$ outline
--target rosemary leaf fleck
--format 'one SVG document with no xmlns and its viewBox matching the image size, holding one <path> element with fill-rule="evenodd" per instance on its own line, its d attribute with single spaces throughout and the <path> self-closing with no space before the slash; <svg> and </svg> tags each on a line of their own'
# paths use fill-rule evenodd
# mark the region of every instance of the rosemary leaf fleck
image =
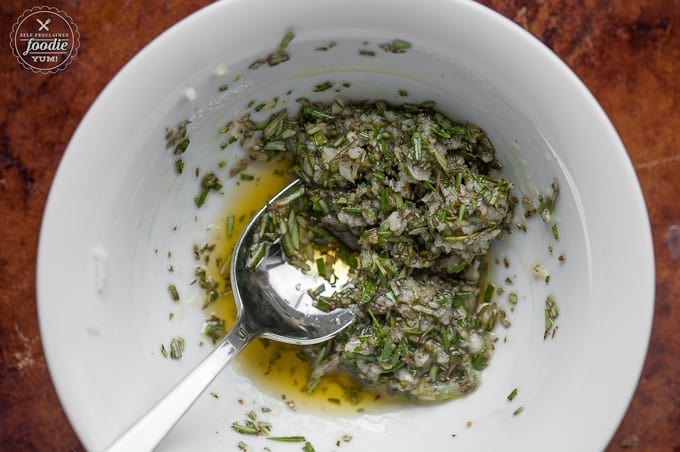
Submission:
<svg viewBox="0 0 680 452">
<path fill-rule="evenodd" d="M 305 436 L 301 436 L 297 435 L 299 436 L 268 436 L 267 439 L 272 441 L 285 442 L 305 442 L 306 440 Z"/>
<path fill-rule="evenodd" d="M 181 359 L 183 354 L 185 343 L 184 339 L 180 337 L 171 339 L 170 350 L 170 359 L 177 360 Z"/>
<path fill-rule="evenodd" d="M 174 302 L 178 302 L 180 299 L 180 297 L 177 289 L 175 285 L 174 284 L 170 284 L 169 286 L 168 284 L 168 290 L 170 294 L 172 299 Z"/>
<path fill-rule="evenodd" d="M 370 50 L 366 49 L 360 49 L 358 53 L 362 56 L 375 57 L 376 55 L 375 51 Z"/>
<path fill-rule="evenodd" d="M 250 426 L 246 425 L 242 425 L 237 422 L 233 422 L 231 426 L 232 429 L 237 432 L 243 434 L 256 435 L 260 433 L 260 431 L 255 427 Z"/>
<path fill-rule="evenodd" d="M 278 48 L 281 51 L 285 50 L 293 39 L 294 39 L 295 35 L 292 31 L 287 31 L 282 38 Z"/>
<path fill-rule="evenodd" d="M 326 91 L 334 86 L 334 83 L 330 81 L 325 82 L 315 86 L 313 90 L 315 92 L 322 92 Z"/>
</svg>

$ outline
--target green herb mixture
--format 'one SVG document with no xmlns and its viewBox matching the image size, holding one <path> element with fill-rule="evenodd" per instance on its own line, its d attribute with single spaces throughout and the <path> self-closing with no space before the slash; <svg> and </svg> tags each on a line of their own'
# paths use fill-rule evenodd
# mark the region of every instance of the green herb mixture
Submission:
<svg viewBox="0 0 680 452">
<path fill-rule="evenodd" d="M 493 301 L 494 288 L 486 282 L 486 256 L 492 241 L 511 229 L 515 198 L 511 195 L 512 183 L 496 174 L 500 167 L 487 134 L 476 126 L 457 124 L 434 109 L 433 103 L 393 106 L 383 102 L 348 102 L 338 99 L 328 105 L 301 100 L 301 112 L 293 118 L 283 109 L 262 123 L 253 122 L 248 115 L 227 125 L 223 131 L 242 143 L 247 155 L 236 171 L 244 169 L 251 160 L 268 160 L 282 153 L 292 156 L 293 173 L 302 181 L 297 191 L 272 205 L 260 224 L 249 264 L 255 266 L 266 245 L 280 239 L 289 260 L 307 271 L 319 272 L 332 287 L 337 280 L 332 268 L 338 259 L 351 269 L 351 282 L 330 296 L 321 296 L 324 287 L 312 292 L 318 307 L 325 310 L 351 306 L 358 313 L 356 322 L 332 341 L 304 348 L 313 370 L 306 389 L 312 391 L 324 373 L 342 372 L 351 374 L 360 384 L 384 393 L 422 400 L 445 400 L 466 394 L 479 384 L 479 372 L 487 366 L 497 340 L 492 332 L 498 321 L 508 326 L 504 311 Z"/>
</svg>

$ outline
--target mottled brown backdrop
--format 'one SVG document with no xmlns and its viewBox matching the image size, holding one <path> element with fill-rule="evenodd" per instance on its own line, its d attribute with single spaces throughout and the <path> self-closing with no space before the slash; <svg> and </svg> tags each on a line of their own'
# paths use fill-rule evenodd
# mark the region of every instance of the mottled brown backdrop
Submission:
<svg viewBox="0 0 680 452">
<path fill-rule="evenodd" d="M 4 0 L 0 3 L 0 450 L 82 450 L 60 406 L 45 364 L 38 328 L 35 294 L 35 261 L 40 222 L 50 184 L 62 154 L 80 120 L 97 95 L 125 63 L 159 33 L 209 2 L 205 0 L 93 1 L 34 1 Z M 623 140 L 638 175 L 650 213 L 656 259 L 656 300 L 653 332 L 648 355 L 638 387 L 628 411 L 608 450 L 680 451 L 680 203 L 680 0 L 486 0 L 482 2 L 521 25 L 555 51 L 584 81 L 610 117 Z M 65 10 L 80 27 L 80 53 L 66 71 L 55 75 L 34 74 L 19 66 L 9 49 L 10 26 L 25 9 L 45 4 Z"/>
</svg>

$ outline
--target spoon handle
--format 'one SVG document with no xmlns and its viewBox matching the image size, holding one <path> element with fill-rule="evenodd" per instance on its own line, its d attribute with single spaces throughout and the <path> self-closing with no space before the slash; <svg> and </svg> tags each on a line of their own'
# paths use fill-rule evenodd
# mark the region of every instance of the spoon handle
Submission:
<svg viewBox="0 0 680 452">
<path fill-rule="evenodd" d="M 107 452 L 128 452 L 141 451 L 148 452 L 154 449 L 218 374 L 256 335 L 248 331 L 240 318 L 229 333 L 210 354 L 179 383 L 164 396 L 159 402 L 107 448 Z"/>
</svg>

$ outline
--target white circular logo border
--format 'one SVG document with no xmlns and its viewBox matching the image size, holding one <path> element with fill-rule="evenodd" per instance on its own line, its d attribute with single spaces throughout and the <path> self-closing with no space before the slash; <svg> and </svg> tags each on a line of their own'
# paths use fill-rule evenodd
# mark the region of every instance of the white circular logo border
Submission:
<svg viewBox="0 0 680 452">
<path fill-rule="evenodd" d="M 44 73 L 42 74 L 56 73 L 65 70 L 71 63 L 78 53 L 80 42 L 80 35 L 77 26 L 71 17 L 63 11 L 54 7 L 42 6 L 36 6 L 29 10 L 25 10 L 13 25 L 10 35 L 10 47 L 13 54 L 22 67 L 36 73 Z M 36 13 L 49 13 L 57 16 L 67 24 L 73 41 L 73 45 L 66 59 L 65 59 L 56 66 L 51 68 L 38 68 L 33 66 L 23 58 L 18 48 L 16 36 L 24 22 Z"/>
</svg>

